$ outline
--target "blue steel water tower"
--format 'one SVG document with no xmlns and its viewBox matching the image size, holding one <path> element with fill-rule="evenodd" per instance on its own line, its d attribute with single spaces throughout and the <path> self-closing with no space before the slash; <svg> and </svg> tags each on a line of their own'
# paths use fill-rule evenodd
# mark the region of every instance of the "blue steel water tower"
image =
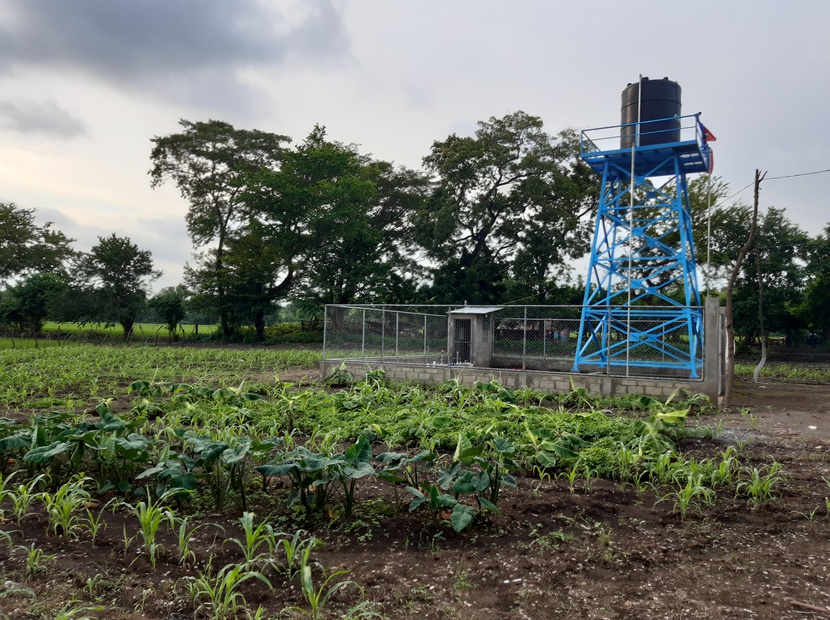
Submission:
<svg viewBox="0 0 830 620">
<path fill-rule="evenodd" d="M 573 370 L 628 375 L 700 376 L 702 366 L 703 314 L 698 286 L 687 182 L 687 174 L 711 171 L 712 153 L 705 139 L 710 136 L 696 115 L 681 117 L 681 88 L 675 81 L 642 79 L 622 90 L 622 125 L 586 130 L 581 133 L 581 158 L 603 179 L 592 246 Z"/>
</svg>

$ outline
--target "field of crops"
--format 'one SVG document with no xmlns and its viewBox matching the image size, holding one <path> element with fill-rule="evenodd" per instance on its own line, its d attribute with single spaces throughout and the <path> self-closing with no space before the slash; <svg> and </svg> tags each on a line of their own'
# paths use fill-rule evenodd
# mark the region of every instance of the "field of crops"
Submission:
<svg viewBox="0 0 830 620">
<path fill-rule="evenodd" d="M 379 371 L 356 383 L 344 371 L 319 382 L 288 382 L 320 362 L 319 351 L 78 345 L 69 347 L 0 351 L 0 475 L 2 581 L 0 612 L 11 618 L 353 618 L 598 618 L 648 614 L 655 617 L 735 617 L 734 610 L 751 606 L 752 592 L 737 596 L 713 568 L 758 566 L 743 581 L 763 589 L 772 559 L 783 558 L 778 539 L 795 545 L 817 536 L 823 540 L 792 571 L 814 571 L 809 580 L 775 568 L 777 582 L 786 595 L 803 601 L 827 583 L 826 565 L 830 480 L 824 453 L 794 467 L 799 449 L 768 444 L 758 433 L 752 412 L 715 412 L 702 398 L 679 394 L 663 403 L 646 397 L 598 398 L 580 389 L 558 396 L 506 388 L 493 381 L 469 389 L 452 382 L 433 389 L 390 383 Z M 707 577 L 706 614 L 694 613 L 686 589 L 696 564 Z M 782 599 L 745 617 L 790 617 Z M 769 549 L 761 552 L 743 543 L 765 532 Z"/>
</svg>

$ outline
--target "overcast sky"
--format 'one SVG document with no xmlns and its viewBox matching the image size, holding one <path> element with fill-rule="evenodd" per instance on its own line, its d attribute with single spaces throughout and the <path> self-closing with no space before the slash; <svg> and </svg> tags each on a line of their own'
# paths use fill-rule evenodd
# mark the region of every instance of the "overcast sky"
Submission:
<svg viewBox="0 0 830 620">
<path fill-rule="evenodd" d="M 85 251 L 101 236 L 115 232 L 150 250 L 165 275 L 157 286 L 177 284 L 192 250 L 183 221 L 188 206 L 172 185 L 151 191 L 148 174 L 151 137 L 177 132 L 179 118 L 195 121 L 214 119 L 303 139 L 316 123 L 326 126 L 331 139 L 360 145 L 361 152 L 411 167 L 419 167 L 433 140 L 474 132 L 478 121 L 520 110 L 541 117 L 548 132 L 618 124 L 621 90 L 641 75 L 656 78 L 667 76 L 681 84 L 684 114 L 698 113 L 716 137 L 716 172 L 736 191 L 751 183 L 756 167 L 774 177 L 830 169 L 830 2 L 823 0 L 702 0 L 692 3 L 657 1 L 455 0 L 127 0 L 1 0 L 0 5 L 0 201 L 36 208 L 40 220 L 51 220 Z M 825 198 L 830 192 L 830 173 L 764 182 L 761 206 L 785 207 L 789 217 L 811 234 L 819 233 L 830 220 Z M 751 188 L 738 196 L 751 202 Z"/>
</svg>

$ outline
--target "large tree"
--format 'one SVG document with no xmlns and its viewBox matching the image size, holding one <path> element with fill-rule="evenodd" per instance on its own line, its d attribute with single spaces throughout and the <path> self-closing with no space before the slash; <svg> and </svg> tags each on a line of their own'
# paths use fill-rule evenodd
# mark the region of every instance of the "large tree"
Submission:
<svg viewBox="0 0 830 620">
<path fill-rule="evenodd" d="M 181 132 L 151 139 L 154 145 L 151 154 L 152 167 L 149 172 L 154 188 L 171 178 L 190 205 L 186 220 L 191 238 L 196 248 L 208 246 L 216 301 L 223 333 L 228 337 L 233 332 L 226 292 L 228 285 L 225 269 L 225 256 L 228 242 L 235 229 L 245 222 L 245 216 L 240 207 L 240 196 L 245 192 L 247 180 L 258 171 L 278 166 L 284 144 L 290 141 L 289 137 L 261 131 L 237 129 L 227 123 L 219 121 L 195 122 L 180 120 Z"/>
<path fill-rule="evenodd" d="M 246 228 L 264 239 L 268 260 L 261 270 L 262 294 L 283 296 L 290 290 L 293 299 L 308 304 L 400 301 L 400 296 L 415 290 L 409 285 L 415 263 L 409 216 L 423 198 L 426 179 L 418 173 L 360 155 L 356 147 L 329 140 L 324 127 L 316 126 L 297 148 L 284 152 L 280 169 L 263 171 L 254 176 L 244 199 L 250 221 Z M 248 247 L 254 242 L 249 239 L 241 248 Z"/>
<path fill-rule="evenodd" d="M 744 343 L 750 344 L 759 334 L 758 304 L 760 271 L 760 283 L 763 288 L 763 309 L 766 331 L 791 333 L 805 326 L 798 313 L 806 284 L 805 261 L 810 243 L 809 236 L 786 217 L 784 209 L 770 207 L 765 214 L 760 214 L 752 243 L 736 280 L 734 290 L 734 322 L 736 332 L 742 336 Z M 736 260 L 741 247 L 748 237 L 752 211 L 748 206 L 738 204 L 713 211 L 712 260 L 713 266 L 730 271 Z"/>
<path fill-rule="evenodd" d="M 12 203 L 0 203 L 0 281 L 31 273 L 57 273 L 63 271 L 64 263 L 75 254 L 69 245 L 74 241 L 63 233 L 54 229 L 51 223 L 36 225 L 34 209 L 24 209 Z"/>
<path fill-rule="evenodd" d="M 137 317 L 145 308 L 150 283 L 161 275 L 160 271 L 154 269 L 151 253 L 146 250 L 142 250 L 127 237 L 118 237 L 114 233 L 108 237 L 98 237 L 98 242 L 89 253 L 83 255 L 79 262 L 79 273 L 82 277 L 81 288 L 84 297 L 91 300 L 84 310 L 89 314 L 79 318 L 120 324 L 123 328 L 125 339 L 130 337 Z"/>
<path fill-rule="evenodd" d="M 443 141 L 434 142 L 424 164 L 435 180 L 434 190 L 415 220 L 416 239 L 427 251 L 429 259 L 435 263 L 433 297 L 434 301 L 483 303 L 500 301 L 507 277 L 521 282 L 540 301 L 544 301 L 557 273 L 563 271 L 567 260 L 584 254 L 588 245 L 591 218 L 585 218 L 595 205 L 597 181 L 578 157 L 577 141 L 573 131 L 562 132 L 555 138 L 544 132 L 542 120 L 521 111 L 481 123 L 474 136 L 461 137 L 454 134 Z"/>
<path fill-rule="evenodd" d="M 36 273 L 28 276 L 20 282 L 4 291 L 0 303 L 0 322 L 17 326 L 22 330 L 26 330 L 36 333 L 40 332 L 44 322 L 50 315 L 55 313 L 57 304 L 69 287 L 66 277 L 60 274 L 48 273 Z"/>
<path fill-rule="evenodd" d="M 830 337 L 830 225 L 827 225 L 823 232 L 810 241 L 806 248 L 806 262 L 805 271 L 807 278 L 806 288 L 803 300 L 798 313 L 811 329 L 816 331 L 826 338 Z"/>
</svg>

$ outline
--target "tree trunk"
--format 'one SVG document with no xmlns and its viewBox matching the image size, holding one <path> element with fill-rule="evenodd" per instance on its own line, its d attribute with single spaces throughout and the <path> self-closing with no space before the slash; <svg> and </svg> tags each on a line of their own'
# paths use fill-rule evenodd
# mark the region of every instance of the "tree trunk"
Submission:
<svg viewBox="0 0 830 620">
<path fill-rule="evenodd" d="M 759 291 L 758 304 L 759 332 L 759 338 L 761 345 L 761 359 L 759 363 L 756 367 L 753 374 L 753 382 L 758 383 L 760 373 L 765 365 L 767 356 L 766 341 L 766 335 L 764 323 L 763 308 L 763 288 L 761 267 L 760 258 L 760 251 L 756 251 L 756 262 Z"/>
<path fill-rule="evenodd" d="M 726 370 L 726 375 L 724 389 L 724 405 L 729 406 L 731 400 L 734 377 L 736 344 L 734 334 L 734 326 L 732 310 L 732 301 L 734 286 L 746 255 L 752 244 L 757 221 L 760 185 L 766 173 L 762 175 L 756 168 L 755 177 L 754 202 L 753 214 L 748 237 L 746 243 L 742 246 L 731 273 L 726 292 L 725 325 L 727 335 Z"/>
<path fill-rule="evenodd" d="M 132 334 L 133 330 L 134 323 L 134 319 L 130 318 L 126 318 L 119 321 L 119 322 L 122 327 L 124 332 L 124 336 L 125 340 L 129 340 Z"/>
<path fill-rule="evenodd" d="M 258 342 L 264 342 L 265 338 L 264 334 L 265 324 L 265 312 L 260 310 L 256 312 L 254 320 L 254 324 Z"/>
</svg>

